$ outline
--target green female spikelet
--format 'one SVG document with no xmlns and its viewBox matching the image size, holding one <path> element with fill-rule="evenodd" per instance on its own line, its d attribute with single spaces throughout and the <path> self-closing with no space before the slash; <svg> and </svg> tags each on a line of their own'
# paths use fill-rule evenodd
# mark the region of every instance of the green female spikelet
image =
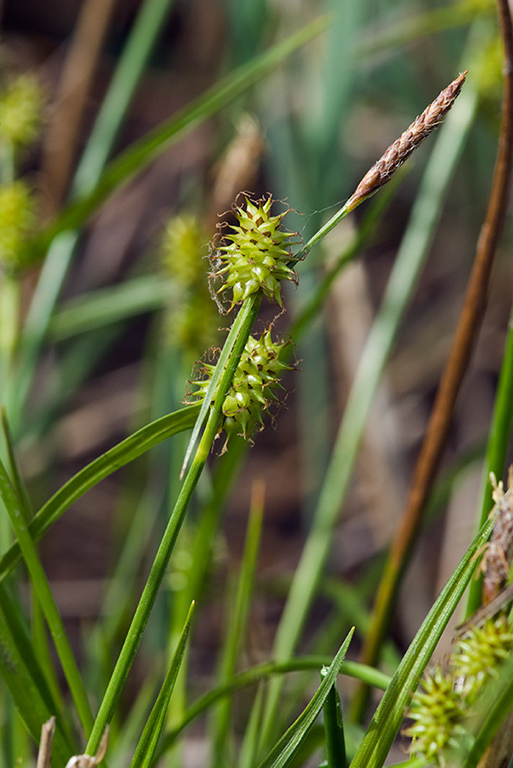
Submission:
<svg viewBox="0 0 513 768">
<path fill-rule="evenodd" d="M 478 626 L 472 626 L 466 636 L 459 639 L 452 661 L 454 673 L 462 682 L 463 691 L 469 700 L 474 701 L 484 682 L 491 677 L 497 676 L 500 664 L 510 657 L 513 647 L 513 633 L 506 617 L 502 615 L 494 620 L 487 621 L 482 628 Z"/>
<path fill-rule="evenodd" d="M 465 729 L 463 723 L 465 717 L 461 694 L 454 687 L 454 680 L 452 675 L 445 676 L 438 666 L 434 671 L 426 675 L 422 682 L 423 692 L 417 692 L 413 700 L 408 716 L 416 722 L 403 733 L 413 739 L 410 748 L 412 754 L 423 757 L 427 763 L 433 762 L 441 766 L 445 765 L 448 751 L 459 744 L 458 739 L 465 735 Z"/>
<path fill-rule="evenodd" d="M 280 230 L 280 225 L 287 212 L 271 217 L 270 212 L 273 200 L 270 196 L 254 203 L 245 196 L 243 205 L 232 208 L 239 224 L 231 227 L 231 232 L 222 236 L 223 243 L 218 247 L 213 249 L 214 279 L 223 279 L 224 283 L 217 293 L 221 293 L 227 290 L 232 290 L 232 300 L 229 310 L 252 294 L 261 290 L 269 300 L 274 300 L 282 307 L 280 282 L 285 279 L 296 282 L 296 274 L 288 264 L 293 258 L 284 244 L 296 234 Z"/>
<path fill-rule="evenodd" d="M 219 433 L 224 429 L 227 437 L 224 451 L 231 437 L 238 435 L 249 441 L 254 431 L 263 428 L 263 412 L 267 410 L 272 402 L 279 400 L 273 391 L 277 388 L 283 389 L 279 381 L 281 373 L 291 367 L 280 360 L 280 353 L 289 342 L 281 343 L 273 342 L 270 330 L 266 330 L 259 339 L 250 336 L 246 345 L 233 379 L 232 385 L 226 396 L 222 407 L 223 421 L 219 429 Z M 202 369 L 206 376 L 203 380 L 192 383 L 200 390 L 192 396 L 202 399 L 215 366 L 203 364 Z"/>
<path fill-rule="evenodd" d="M 416 722 L 403 733 L 412 738 L 409 752 L 424 759 L 427 763 L 433 762 L 440 766 L 444 766 L 451 761 L 450 754 L 452 750 L 464 750 L 472 740 L 473 718 L 479 698 L 488 682 L 500 674 L 501 664 L 510 657 L 513 646 L 513 631 L 506 617 L 502 615 L 486 622 L 482 628 L 474 625 L 457 641 L 455 649 L 449 660 L 449 671 L 445 676 L 439 668 L 428 674 L 422 682 L 423 691 L 415 694 L 408 716 Z"/>
</svg>

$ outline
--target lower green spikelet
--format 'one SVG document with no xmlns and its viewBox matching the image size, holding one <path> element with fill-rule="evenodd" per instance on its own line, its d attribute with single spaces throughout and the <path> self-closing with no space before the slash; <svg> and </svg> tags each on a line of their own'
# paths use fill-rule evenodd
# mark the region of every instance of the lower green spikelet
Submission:
<svg viewBox="0 0 513 768">
<path fill-rule="evenodd" d="M 464 721 L 465 717 L 461 694 L 454 688 L 454 679 L 452 675 L 445 675 L 438 666 L 434 671 L 426 675 L 422 682 L 423 690 L 416 693 L 407 716 L 416 721 L 403 734 L 412 738 L 410 752 L 425 759 L 427 763 L 434 763 L 440 766 L 445 766 L 447 753 L 453 747 L 457 746 L 459 738 L 465 735 Z"/>
<path fill-rule="evenodd" d="M 246 345 L 233 379 L 232 385 L 226 396 L 222 407 L 223 421 L 218 434 L 225 430 L 226 436 L 225 451 L 229 441 L 234 435 L 238 435 L 249 441 L 254 432 L 263 428 L 263 413 L 268 410 L 270 405 L 278 400 L 274 390 L 283 388 L 280 383 L 281 373 L 294 367 L 280 361 L 280 353 L 290 342 L 281 343 L 272 341 L 270 329 L 257 338 L 250 336 Z M 200 369 L 206 378 L 192 383 L 198 388 L 198 392 L 192 394 L 192 398 L 202 399 L 207 388 L 215 366 L 203 363 Z"/>
<path fill-rule="evenodd" d="M 465 754 L 473 740 L 473 720 L 478 702 L 487 683 L 500 675 L 501 665 L 509 658 L 513 648 L 513 630 L 507 618 L 503 614 L 493 619 L 488 620 L 482 628 L 471 625 L 464 637 L 459 638 L 448 662 L 448 669 L 445 675 L 439 667 L 426 674 L 422 682 L 422 690 L 415 694 L 407 716 L 415 721 L 403 734 L 412 738 L 410 749 L 411 754 L 442 767 L 453 764 L 454 753 Z"/>
</svg>

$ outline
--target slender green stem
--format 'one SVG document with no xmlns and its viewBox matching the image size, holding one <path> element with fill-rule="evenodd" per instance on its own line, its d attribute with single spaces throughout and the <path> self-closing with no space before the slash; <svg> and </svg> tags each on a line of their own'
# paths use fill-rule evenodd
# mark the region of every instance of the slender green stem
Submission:
<svg viewBox="0 0 513 768">
<path fill-rule="evenodd" d="M 183 463 L 181 475 L 183 475 L 187 467 L 191 455 L 196 445 L 202 427 L 205 421 L 216 391 L 219 391 L 219 383 L 225 372 L 231 358 L 233 362 L 232 353 L 236 346 L 240 333 L 241 323 L 245 323 L 247 313 L 256 313 L 260 305 L 261 297 L 258 297 L 256 309 L 253 302 L 257 300 L 257 293 L 242 305 L 236 320 L 231 327 L 206 391 L 203 398 L 200 411 L 192 432 Z M 244 344 L 238 354 L 237 362 L 233 369 L 233 373 L 244 348 Z"/>
<path fill-rule="evenodd" d="M 219 421 L 219 415 L 213 410 L 206 427 L 196 455 L 184 482 L 179 496 L 160 544 L 138 605 L 100 707 L 86 750 L 87 754 L 94 755 L 97 751 L 102 734 L 112 718 L 117 703 L 139 645 L 167 568 L 170 557 L 194 490 L 205 463 L 212 443 L 215 437 Z"/>
<path fill-rule="evenodd" d="M 313 293 L 307 297 L 306 301 L 299 309 L 296 316 L 288 330 L 291 337 L 295 342 L 305 332 L 315 318 L 320 312 L 329 293 L 334 283 L 342 271 L 363 249 L 375 232 L 397 189 L 398 184 L 403 181 L 405 165 L 394 176 L 366 212 L 359 223 L 358 228 L 353 239 L 345 250 L 337 257 L 336 262 L 323 277 Z M 317 238 L 321 230 L 312 237 Z"/>
<path fill-rule="evenodd" d="M 334 684 L 328 695 L 323 709 L 326 747 L 326 760 L 328 768 L 347 768 L 347 761 L 345 745 L 343 722 L 340 700 L 336 686 Z"/>
<path fill-rule="evenodd" d="M 170 747 L 184 728 L 220 699 L 240 689 L 254 685 L 273 676 L 308 670 L 317 670 L 329 665 L 331 659 L 326 656 L 298 656 L 290 660 L 279 662 L 265 662 L 242 672 L 235 676 L 229 681 L 219 686 L 200 697 L 186 712 L 182 721 L 167 733 L 161 748 L 161 753 Z M 385 691 L 392 678 L 381 671 L 356 662 L 345 660 L 341 669 L 342 674 L 361 680 L 379 689 Z"/>
<path fill-rule="evenodd" d="M 4 466 L 0 462 L 0 498 L 8 513 L 14 529 L 37 595 L 46 618 L 53 640 L 81 722 L 86 734 L 90 734 L 93 723 L 93 717 L 81 677 L 79 672 L 60 616 L 45 574 L 29 532 L 21 506 L 13 490 Z"/>
<path fill-rule="evenodd" d="M 298 258 L 302 258 L 331 231 L 353 210 L 349 208 L 344 204 L 334 215 L 331 219 L 330 219 L 313 235 L 310 238 L 301 250 L 297 256 Z"/>
<path fill-rule="evenodd" d="M 153 762 L 153 757 L 164 726 L 165 718 L 171 697 L 174 690 L 178 673 L 181 667 L 190 633 L 195 604 L 193 602 L 190 607 L 178 642 L 165 679 L 153 708 L 147 721 L 130 765 L 130 768 L 148 768 Z"/>
<path fill-rule="evenodd" d="M 222 373 L 210 413 L 193 461 L 185 479 L 153 563 L 145 586 L 102 702 L 90 737 L 86 749 L 87 754 L 94 755 L 98 748 L 102 735 L 112 718 L 115 708 L 139 645 L 164 576 L 177 537 L 185 517 L 188 506 L 217 434 L 221 418 L 221 409 L 238 363 L 256 317 L 260 303 L 260 296 L 255 294 L 245 302 L 233 324 L 238 332 L 231 356 Z"/>
</svg>

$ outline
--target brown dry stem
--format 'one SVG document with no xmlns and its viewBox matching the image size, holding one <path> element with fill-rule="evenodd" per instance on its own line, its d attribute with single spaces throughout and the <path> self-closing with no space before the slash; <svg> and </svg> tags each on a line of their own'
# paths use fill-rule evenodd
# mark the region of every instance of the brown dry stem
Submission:
<svg viewBox="0 0 513 768">
<path fill-rule="evenodd" d="M 50 768 L 51 762 L 51 752 L 56 723 L 56 719 L 52 716 L 49 720 L 42 725 L 40 745 L 37 760 L 36 768 Z"/>
<path fill-rule="evenodd" d="M 73 164 L 77 142 L 88 98 L 102 47 L 116 0 L 87 0 L 82 6 L 69 51 L 65 61 L 50 124 L 47 129 L 42 158 L 42 185 L 44 189 L 46 201 L 45 217 L 50 217 L 57 212 L 65 196 Z"/>
</svg>

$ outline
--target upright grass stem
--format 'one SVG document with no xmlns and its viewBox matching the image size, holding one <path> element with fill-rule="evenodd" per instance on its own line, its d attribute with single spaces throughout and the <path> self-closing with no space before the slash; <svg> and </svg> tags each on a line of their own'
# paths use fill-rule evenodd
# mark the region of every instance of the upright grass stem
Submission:
<svg viewBox="0 0 513 768">
<path fill-rule="evenodd" d="M 139 645 L 164 576 L 177 537 L 185 517 L 190 500 L 215 440 L 221 419 L 221 410 L 226 393 L 230 386 L 239 360 L 257 315 L 260 303 L 260 296 L 256 294 L 246 300 L 233 324 L 237 335 L 232 354 L 223 370 L 207 421 L 193 460 L 184 481 L 176 503 L 158 549 L 138 605 L 100 707 L 93 729 L 86 748 L 86 753 L 92 755 L 96 754 L 103 732 L 112 719 L 115 708 Z"/>
</svg>

